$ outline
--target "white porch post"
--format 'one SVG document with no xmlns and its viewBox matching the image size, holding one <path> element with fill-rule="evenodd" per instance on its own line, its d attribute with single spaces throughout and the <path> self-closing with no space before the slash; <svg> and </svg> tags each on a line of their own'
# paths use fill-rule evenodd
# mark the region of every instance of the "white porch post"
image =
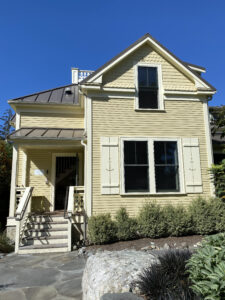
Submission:
<svg viewBox="0 0 225 300">
<path fill-rule="evenodd" d="M 26 187 L 26 183 L 27 171 L 27 153 L 25 149 L 23 151 L 23 162 L 22 177 L 22 184 L 25 188 Z"/>
<path fill-rule="evenodd" d="M 13 145 L 13 149 L 12 164 L 11 184 L 10 193 L 10 204 L 9 213 L 9 217 L 14 217 L 15 208 L 16 192 L 16 186 L 17 170 L 18 152 L 18 147 L 15 145 Z"/>
</svg>

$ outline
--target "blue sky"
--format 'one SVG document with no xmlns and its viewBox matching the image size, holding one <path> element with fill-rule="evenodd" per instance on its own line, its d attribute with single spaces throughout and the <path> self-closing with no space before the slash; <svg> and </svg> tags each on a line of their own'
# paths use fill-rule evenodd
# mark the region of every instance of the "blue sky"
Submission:
<svg viewBox="0 0 225 300">
<path fill-rule="evenodd" d="M 148 32 L 182 60 L 207 67 L 207 72 L 203 77 L 218 89 L 218 93 L 214 97 L 210 104 L 217 105 L 225 104 L 225 39 L 224 35 L 225 29 L 225 0 L 191 0 L 187 1 L 169 0 L 141 0 L 137 1 L 129 0 L 111 1 L 97 0 L 93 1 L 67 0 L 0 0 L 0 113 L 8 107 L 6 100 L 17 97 L 71 83 L 71 67 L 94 70 L 143 35 Z"/>
</svg>

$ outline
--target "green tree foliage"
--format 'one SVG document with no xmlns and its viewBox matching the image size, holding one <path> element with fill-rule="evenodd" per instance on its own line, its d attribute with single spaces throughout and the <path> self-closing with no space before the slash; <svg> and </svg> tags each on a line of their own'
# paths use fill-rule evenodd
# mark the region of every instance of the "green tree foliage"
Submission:
<svg viewBox="0 0 225 300">
<path fill-rule="evenodd" d="M 12 118 L 13 114 L 11 110 L 12 109 L 7 109 L 2 115 L 0 118 L 0 139 L 2 140 L 6 140 L 7 136 L 11 133 L 13 129 L 12 128 L 10 122 Z"/>
<path fill-rule="evenodd" d="M 10 126 L 10 121 L 12 117 L 12 113 L 11 110 L 6 110 L 2 115 L 0 118 L 0 203 L 1 207 L 0 212 L 0 221 L 4 227 L 8 213 L 9 203 L 9 196 L 10 188 L 11 174 L 12 152 L 12 147 L 11 143 L 7 141 L 7 137 L 12 131 L 11 124 Z"/>
<path fill-rule="evenodd" d="M 215 134 L 217 132 L 221 132 L 221 138 L 225 136 L 225 105 L 224 105 L 217 107 L 213 107 L 211 110 L 211 112 L 213 116 L 212 124 L 213 126 L 212 133 Z"/>
<path fill-rule="evenodd" d="M 221 163 L 217 165 L 213 165 L 211 169 L 210 170 L 213 175 L 214 184 L 215 186 L 216 196 L 225 200 L 225 159 L 223 159 Z"/>
</svg>

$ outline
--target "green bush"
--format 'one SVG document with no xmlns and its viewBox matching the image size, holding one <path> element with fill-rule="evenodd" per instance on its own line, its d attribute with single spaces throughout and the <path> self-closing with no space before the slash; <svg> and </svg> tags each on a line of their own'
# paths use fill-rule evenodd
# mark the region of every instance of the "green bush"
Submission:
<svg viewBox="0 0 225 300">
<path fill-rule="evenodd" d="M 187 235 L 191 232 L 192 228 L 192 224 L 190 216 L 187 212 L 187 211 L 184 207 L 180 205 L 176 207 L 176 206 L 169 205 L 163 208 L 164 212 L 165 221 L 167 224 L 167 231 L 168 235 L 173 236 L 183 236 Z"/>
<path fill-rule="evenodd" d="M 214 204 L 212 201 L 208 201 L 204 199 L 199 197 L 199 198 L 193 200 L 189 207 L 188 206 L 188 211 L 192 220 L 192 228 L 194 233 L 197 234 L 201 234 L 203 235 L 215 233 L 216 229 L 216 224 L 215 211 L 212 209 Z"/>
<path fill-rule="evenodd" d="M 13 251 L 14 251 L 14 247 L 12 246 L 8 237 L 7 237 L 5 232 L 0 232 L 0 252 L 3 253 L 9 253 Z"/>
<path fill-rule="evenodd" d="M 167 235 L 166 224 L 164 214 L 164 212 L 161 206 L 153 202 L 152 203 L 148 203 L 143 206 L 140 211 L 138 217 L 138 228 L 140 236 L 145 237 L 153 238 L 157 238 L 162 237 Z"/>
<path fill-rule="evenodd" d="M 118 240 L 129 240 L 137 238 L 137 223 L 136 219 L 132 218 L 130 218 L 125 208 L 120 208 L 117 212 L 115 217 L 116 221 L 117 229 L 117 236 Z"/>
<path fill-rule="evenodd" d="M 221 233 L 216 235 L 205 238 L 202 244 L 202 247 L 197 250 L 192 256 L 187 265 L 188 267 L 189 277 L 192 283 L 192 289 L 199 295 L 203 297 L 203 299 L 216 300 L 225 299 L 225 233 Z"/>
<path fill-rule="evenodd" d="M 91 243 L 96 244 L 103 244 L 112 242 L 116 240 L 117 227 L 114 221 L 112 221 L 110 214 L 103 214 L 95 216 L 91 216 L 89 220 L 88 221 L 88 236 Z"/>
<path fill-rule="evenodd" d="M 224 232 L 225 230 L 225 201 L 221 199 L 217 198 L 213 199 L 211 199 L 210 204 L 211 204 L 212 214 L 214 216 L 215 226 L 215 232 Z"/>
<path fill-rule="evenodd" d="M 213 175 L 214 184 L 215 186 L 216 196 L 220 198 L 225 200 L 225 159 L 223 159 L 221 163 L 217 165 L 212 165 L 212 167 L 210 170 Z"/>
</svg>

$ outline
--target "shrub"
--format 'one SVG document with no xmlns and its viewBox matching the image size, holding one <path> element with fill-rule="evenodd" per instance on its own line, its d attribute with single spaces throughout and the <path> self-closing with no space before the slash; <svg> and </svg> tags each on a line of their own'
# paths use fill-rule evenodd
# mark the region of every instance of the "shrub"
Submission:
<svg viewBox="0 0 225 300">
<path fill-rule="evenodd" d="M 140 211 L 138 217 L 138 228 L 139 232 L 142 237 L 157 238 L 164 236 L 166 236 L 167 232 L 166 231 L 166 224 L 162 207 L 154 203 L 148 203 L 143 206 Z"/>
<path fill-rule="evenodd" d="M 95 216 L 91 216 L 89 220 L 88 221 L 88 234 L 90 242 L 94 244 L 103 244 L 112 242 L 116 240 L 116 234 L 117 230 L 116 225 L 114 221 L 112 221 L 110 214 L 100 214 L 102 215 Z"/>
<path fill-rule="evenodd" d="M 215 224 L 215 232 L 224 232 L 225 230 L 225 204 L 224 200 L 217 198 L 213 199 L 211 199 L 210 204 L 211 204 L 212 214 L 214 216 Z"/>
<path fill-rule="evenodd" d="M 12 246 L 9 238 L 7 237 L 5 232 L 0 232 L 0 252 L 5 253 L 9 253 L 13 251 L 14 251 L 14 247 Z"/>
<path fill-rule="evenodd" d="M 170 250 L 161 255 L 160 255 L 157 262 L 146 269 L 142 273 L 134 284 L 139 287 L 140 293 L 146 297 L 145 299 L 158 300 L 165 300 L 174 299 L 178 300 L 185 299 L 185 300 L 198 299 L 190 287 L 190 284 L 187 272 L 186 271 L 186 262 L 190 259 L 191 255 L 190 251 L 186 250 Z"/>
<path fill-rule="evenodd" d="M 191 232 L 192 224 L 190 216 L 187 212 L 187 210 L 182 206 L 178 206 L 176 207 L 171 205 L 167 205 L 163 210 L 164 210 L 164 214 L 167 225 L 167 231 L 170 236 L 183 236 L 188 234 Z"/>
<path fill-rule="evenodd" d="M 205 199 L 199 197 L 199 198 L 193 200 L 189 207 L 188 206 L 188 211 L 192 220 L 193 225 L 192 226 L 193 232 L 197 234 L 203 234 L 203 235 L 215 233 L 216 227 L 215 211 L 212 209 L 213 205 L 214 204 L 210 201 L 206 201 Z"/>
<path fill-rule="evenodd" d="M 130 218 L 125 208 L 120 208 L 117 212 L 115 217 L 116 221 L 117 229 L 117 238 L 120 240 L 128 240 L 135 239 L 137 236 L 137 222 L 134 218 Z"/>
<path fill-rule="evenodd" d="M 217 165 L 212 165 L 212 167 L 210 170 L 213 175 L 214 184 L 215 186 L 216 196 L 225 200 L 225 159 L 223 159 L 221 163 Z"/>
<path fill-rule="evenodd" d="M 193 255 L 187 264 L 189 268 L 190 279 L 192 283 L 192 288 L 195 292 L 203 297 L 203 299 L 212 299 L 214 300 L 225 299 L 225 234 L 221 233 L 216 235 L 205 238 L 202 244 L 202 247 L 197 250 Z"/>
</svg>

